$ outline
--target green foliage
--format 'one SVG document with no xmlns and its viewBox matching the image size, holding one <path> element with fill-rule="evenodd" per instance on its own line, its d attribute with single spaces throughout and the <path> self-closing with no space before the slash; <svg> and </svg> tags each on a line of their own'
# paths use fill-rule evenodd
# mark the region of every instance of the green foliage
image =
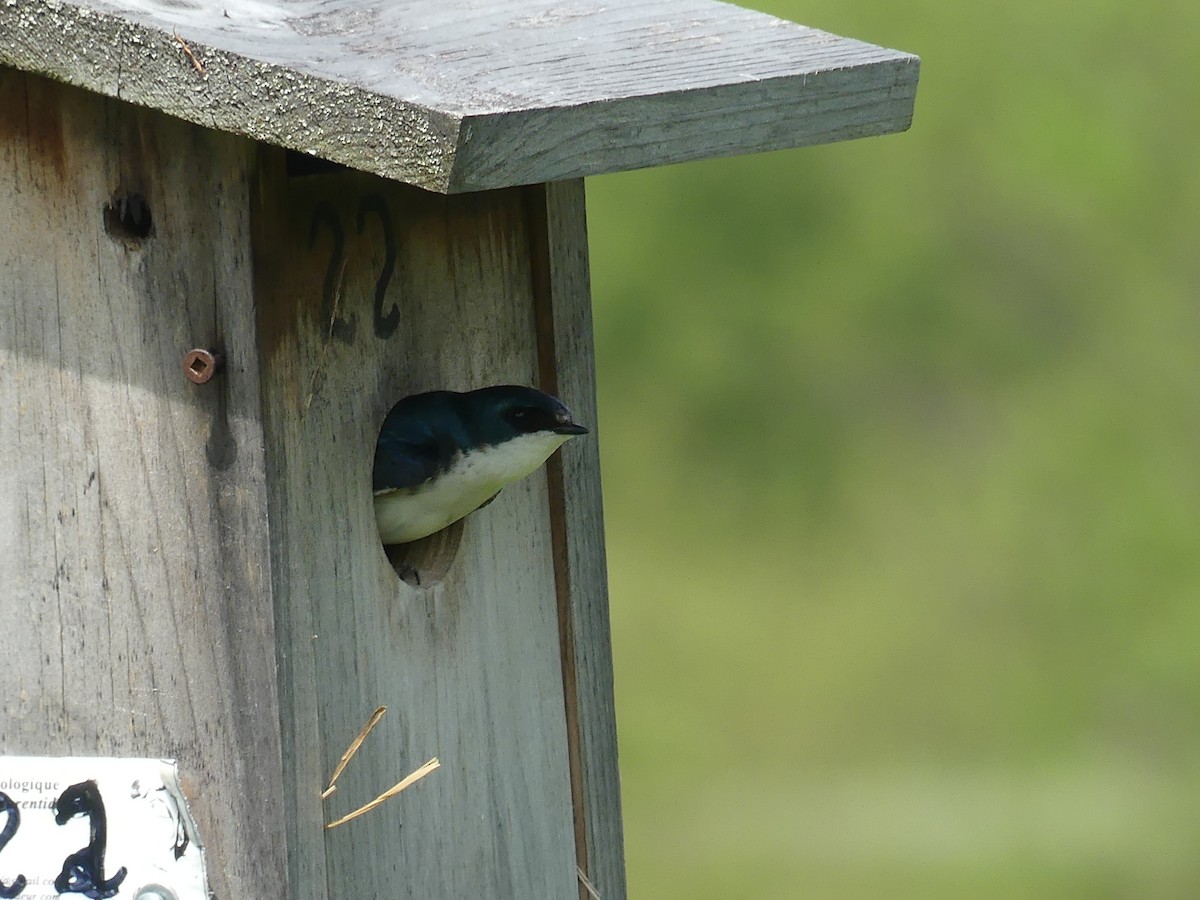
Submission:
<svg viewBox="0 0 1200 900">
<path fill-rule="evenodd" d="M 922 55 L 914 129 L 907 135 L 592 179 L 589 192 L 620 728 L 631 891 L 655 899 L 1196 897 L 1200 892 L 1200 718 L 1200 391 L 1197 387 L 1200 193 L 1199 6 L 1185 2 L 967 5 L 773 2 L 767 12 Z"/>
</svg>

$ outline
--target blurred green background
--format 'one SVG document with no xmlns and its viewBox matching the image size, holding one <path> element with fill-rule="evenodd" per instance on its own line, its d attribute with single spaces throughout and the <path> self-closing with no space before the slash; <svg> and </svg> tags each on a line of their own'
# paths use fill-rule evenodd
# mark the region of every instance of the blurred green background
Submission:
<svg viewBox="0 0 1200 900">
<path fill-rule="evenodd" d="M 1200 898 L 1200 179 L 1200 5 L 1190 1 L 960 4 L 756 0 L 758 10 L 922 55 L 914 129 L 903 135 L 588 180 L 622 776 L 631 895 L 641 898 Z"/>
</svg>

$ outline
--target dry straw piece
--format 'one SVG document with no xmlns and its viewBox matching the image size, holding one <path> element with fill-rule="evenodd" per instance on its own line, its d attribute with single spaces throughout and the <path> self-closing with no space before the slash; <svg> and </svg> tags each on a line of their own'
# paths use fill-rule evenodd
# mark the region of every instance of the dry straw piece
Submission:
<svg viewBox="0 0 1200 900">
<path fill-rule="evenodd" d="M 366 813 L 407 788 L 441 766 L 436 756 L 425 763 L 415 771 L 373 800 L 339 819 L 324 826 L 328 830 L 343 824 Z M 340 758 L 325 790 L 320 795 L 322 800 L 326 799 L 336 791 L 336 782 L 369 735 L 387 711 L 387 707 L 381 705 L 374 712 Z"/>
<path fill-rule="evenodd" d="M 593 900 L 602 900 L 597 890 L 588 878 L 581 867 L 577 865 L 577 876 L 580 883 Z"/>
<path fill-rule="evenodd" d="M 321 799 L 326 799 L 336 791 L 336 782 L 350 761 L 357 752 L 369 734 L 382 718 L 387 711 L 387 706 L 381 706 L 376 709 L 355 739 L 351 743 L 341 757 L 330 779 L 327 788 L 321 793 Z"/>
<path fill-rule="evenodd" d="M 404 790 L 433 771 L 440 767 L 440 761 L 435 757 L 428 761 L 408 776 L 373 800 L 343 817 L 325 826 L 327 830 L 341 825 L 368 812 Z"/>
</svg>

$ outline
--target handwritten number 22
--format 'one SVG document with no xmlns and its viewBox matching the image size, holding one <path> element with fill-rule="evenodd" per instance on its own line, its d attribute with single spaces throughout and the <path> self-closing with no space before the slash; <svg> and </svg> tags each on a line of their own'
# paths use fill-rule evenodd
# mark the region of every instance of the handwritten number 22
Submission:
<svg viewBox="0 0 1200 900">
<path fill-rule="evenodd" d="M 310 230 L 309 245 L 312 250 L 321 230 L 328 230 L 332 239 L 332 248 L 322 288 L 324 322 L 329 322 L 330 335 L 344 343 L 352 343 L 357 327 L 357 317 L 354 313 L 345 318 L 339 315 L 342 284 L 344 278 L 346 238 L 340 219 L 330 202 L 322 201 L 314 207 Z M 363 196 L 359 205 L 356 218 L 357 233 L 360 237 L 365 232 L 368 216 L 373 216 L 378 220 L 384 244 L 384 264 L 375 285 L 373 308 L 373 329 L 376 336 L 382 339 L 390 337 L 397 329 L 401 312 L 396 304 L 385 314 L 384 307 L 387 291 L 395 269 L 397 258 L 394 228 L 386 201 L 379 194 Z"/>
<path fill-rule="evenodd" d="M 58 894 L 79 893 L 92 900 L 105 900 L 115 896 L 128 871 L 122 866 L 112 878 L 106 879 L 103 874 L 107 827 L 104 805 L 95 781 L 89 780 L 69 787 L 58 797 L 55 807 L 55 820 L 60 826 L 78 815 L 87 816 L 90 827 L 90 837 L 88 845 L 65 858 L 61 872 L 55 879 L 54 885 Z M 16 805 L 7 794 L 0 792 L 0 813 L 6 814 L 5 826 L 0 831 L 0 851 L 12 839 L 20 825 L 20 814 Z M 27 878 L 19 874 L 10 885 L 0 884 L 0 898 L 7 900 L 18 897 L 27 885 Z"/>
</svg>

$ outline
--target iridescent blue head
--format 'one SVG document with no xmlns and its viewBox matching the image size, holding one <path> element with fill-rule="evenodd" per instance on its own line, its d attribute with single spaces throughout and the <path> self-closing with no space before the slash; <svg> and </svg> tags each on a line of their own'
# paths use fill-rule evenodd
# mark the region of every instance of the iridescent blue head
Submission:
<svg viewBox="0 0 1200 900">
<path fill-rule="evenodd" d="M 471 435 L 471 443 L 475 446 L 494 446 L 517 437 L 542 432 L 570 437 L 588 432 L 587 428 L 575 422 L 568 408 L 557 398 L 532 388 L 513 385 L 498 385 L 452 396 Z"/>
</svg>

